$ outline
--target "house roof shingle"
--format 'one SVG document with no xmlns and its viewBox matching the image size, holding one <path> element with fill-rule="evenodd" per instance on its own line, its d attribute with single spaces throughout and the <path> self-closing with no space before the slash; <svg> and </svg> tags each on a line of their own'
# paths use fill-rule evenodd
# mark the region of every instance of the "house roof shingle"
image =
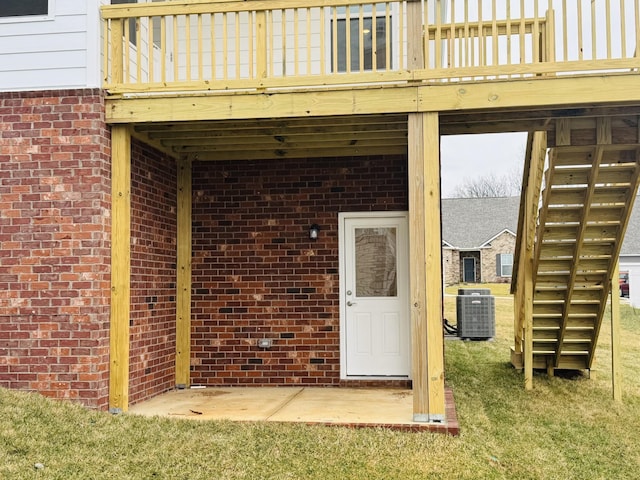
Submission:
<svg viewBox="0 0 640 480">
<path fill-rule="evenodd" d="M 520 197 L 500 197 L 498 198 L 459 198 L 442 200 L 442 218 L 443 242 L 457 249 L 475 249 L 479 248 L 505 230 L 510 230 L 515 236 L 517 229 Z"/>
<path fill-rule="evenodd" d="M 516 235 L 520 197 L 501 197 L 499 198 L 466 198 L 442 199 L 442 218 L 443 242 L 456 249 L 477 249 L 505 230 L 509 230 Z M 640 195 L 636 200 L 626 232 L 620 255 L 633 256 L 640 256 Z"/>
<path fill-rule="evenodd" d="M 640 255 L 640 204 L 639 197 L 636 197 L 635 203 L 629 221 L 620 253 L 622 255 Z"/>
</svg>

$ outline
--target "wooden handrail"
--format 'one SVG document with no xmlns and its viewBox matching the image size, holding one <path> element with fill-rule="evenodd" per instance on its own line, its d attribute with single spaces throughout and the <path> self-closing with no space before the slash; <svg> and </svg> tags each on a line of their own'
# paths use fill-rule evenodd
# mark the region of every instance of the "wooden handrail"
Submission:
<svg viewBox="0 0 640 480">
<path fill-rule="evenodd" d="M 579 75 L 615 71 L 637 73 L 640 69 L 639 57 L 631 55 L 640 41 L 640 22 L 624 11 L 603 16 L 609 24 L 595 23 L 579 4 L 539 0 L 535 10 L 524 15 L 492 11 L 492 17 L 471 17 L 467 10 L 476 0 L 460 0 L 445 10 L 442 0 L 425 0 L 422 41 L 425 61 L 423 66 L 410 68 L 406 52 L 416 52 L 411 43 L 421 40 L 408 36 L 407 4 L 414 0 L 368 2 L 357 0 L 254 0 L 238 1 L 210 0 L 182 0 L 133 4 L 105 5 L 101 7 L 105 38 L 104 87 L 111 93 L 142 92 L 255 90 L 293 88 L 325 88 L 329 86 L 408 82 L 471 82 L 497 78 L 510 79 L 567 74 Z M 592 37 L 591 46 L 579 36 L 574 38 L 568 29 L 566 18 L 581 15 L 576 22 L 583 35 Z M 365 49 L 362 37 L 364 31 L 371 36 Z M 606 53 L 596 52 L 601 43 Z"/>
<path fill-rule="evenodd" d="M 528 366 L 527 356 L 532 357 L 526 342 L 522 351 L 523 340 L 531 342 L 532 313 L 533 301 L 533 279 L 536 268 L 534 253 L 537 226 L 538 206 L 542 188 L 543 171 L 547 144 L 547 137 L 546 132 L 532 132 L 528 137 L 518 222 L 511 291 L 514 295 L 514 334 L 515 352 L 524 354 L 525 362 L 525 371 Z"/>
<path fill-rule="evenodd" d="M 267 11 L 290 9 L 337 7 L 368 5 L 373 3 L 360 0 L 267 0 L 234 1 L 216 0 L 191 0 L 187 1 L 175 1 L 129 4 L 105 5 L 101 7 L 103 19 L 134 18 L 150 16 L 195 15 L 199 14 L 218 13 Z M 397 1 L 390 2 L 372 2 L 375 3 L 400 3 Z"/>
</svg>

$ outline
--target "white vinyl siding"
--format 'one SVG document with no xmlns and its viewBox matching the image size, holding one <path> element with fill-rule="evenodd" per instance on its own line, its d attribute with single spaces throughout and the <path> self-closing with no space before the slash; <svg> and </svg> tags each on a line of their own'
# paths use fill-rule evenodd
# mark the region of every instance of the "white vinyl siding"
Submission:
<svg viewBox="0 0 640 480">
<path fill-rule="evenodd" d="M 18 91 L 97 87 L 101 85 L 100 67 L 101 67 L 99 6 L 101 0 L 50 0 L 48 16 L 29 16 L 0 18 L 0 91 Z"/>
</svg>

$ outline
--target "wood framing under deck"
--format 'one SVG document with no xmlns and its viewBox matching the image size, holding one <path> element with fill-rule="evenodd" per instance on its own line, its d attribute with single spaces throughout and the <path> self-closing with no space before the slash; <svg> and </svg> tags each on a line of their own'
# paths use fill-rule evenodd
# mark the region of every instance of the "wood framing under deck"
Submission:
<svg viewBox="0 0 640 480">
<path fill-rule="evenodd" d="M 549 118 L 554 112 L 560 117 L 569 108 L 591 108 L 595 106 L 631 106 L 640 104 L 640 92 L 637 73 L 606 76 L 563 77 L 470 83 L 452 83 L 428 85 L 355 86 L 351 88 L 342 87 L 331 90 L 290 91 L 262 93 L 197 93 L 182 95 L 160 95 L 151 97 L 135 94 L 115 95 L 107 99 L 106 119 L 108 123 L 193 122 L 212 120 L 249 120 L 277 118 L 281 119 L 329 116 L 397 114 L 403 113 L 440 112 L 443 133 L 481 133 L 490 130 L 491 123 L 501 122 L 500 131 L 519 131 L 531 129 L 531 118 L 539 119 L 538 111 L 544 112 L 544 118 Z M 458 126 L 456 131 L 447 131 L 447 117 L 461 115 L 465 118 L 465 127 Z M 481 115 L 474 121 L 472 113 L 494 112 L 498 110 L 502 112 L 500 117 L 484 122 Z M 510 116 L 521 120 L 509 125 Z"/>
</svg>

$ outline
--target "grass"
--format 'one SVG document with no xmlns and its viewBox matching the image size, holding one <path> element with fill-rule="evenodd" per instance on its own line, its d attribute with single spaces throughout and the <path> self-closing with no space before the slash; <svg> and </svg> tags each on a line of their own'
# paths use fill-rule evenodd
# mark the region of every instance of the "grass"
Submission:
<svg viewBox="0 0 640 480">
<path fill-rule="evenodd" d="M 533 391 L 524 392 L 522 375 L 508 365 L 512 334 L 512 302 L 504 285 L 489 286 L 496 296 L 496 340 L 488 342 L 446 341 L 446 382 L 454 389 L 461 429 L 459 438 L 429 433 L 406 433 L 377 429 L 354 430 L 336 427 L 218 422 L 200 422 L 172 419 L 153 419 L 91 411 L 70 403 L 53 401 L 34 394 L 0 389 L 0 478 L 21 479 L 385 479 L 597 479 L 640 478 L 640 380 L 635 369 L 640 363 L 640 314 L 627 306 L 622 307 L 624 400 L 620 405 L 611 399 L 610 370 L 610 332 L 605 321 L 601 335 L 594 378 L 561 379 L 535 375 Z M 444 308 L 448 318 L 455 318 L 455 297 L 447 297 Z"/>
</svg>

